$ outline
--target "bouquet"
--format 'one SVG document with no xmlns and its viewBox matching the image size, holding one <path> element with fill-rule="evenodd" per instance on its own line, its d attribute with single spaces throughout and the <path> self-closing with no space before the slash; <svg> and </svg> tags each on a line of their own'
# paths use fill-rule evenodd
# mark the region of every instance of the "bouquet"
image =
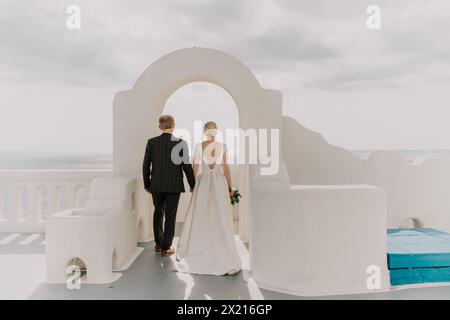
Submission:
<svg viewBox="0 0 450 320">
<path fill-rule="evenodd" d="M 233 206 L 238 203 L 239 203 L 240 200 L 238 199 L 242 197 L 241 194 L 240 194 L 238 189 L 233 189 L 231 190 L 232 192 L 230 196 L 231 202 L 231 203 Z"/>
</svg>

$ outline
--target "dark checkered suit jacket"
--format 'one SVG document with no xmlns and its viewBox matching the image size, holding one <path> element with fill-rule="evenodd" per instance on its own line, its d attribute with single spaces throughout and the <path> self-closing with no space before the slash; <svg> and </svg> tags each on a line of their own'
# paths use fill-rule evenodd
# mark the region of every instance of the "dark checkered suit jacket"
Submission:
<svg viewBox="0 0 450 320">
<path fill-rule="evenodd" d="M 194 189 L 195 181 L 192 167 L 189 160 L 188 147 L 186 142 L 173 136 L 169 133 L 163 133 L 159 136 L 149 139 L 147 143 L 143 165 L 143 172 L 144 186 L 152 192 L 171 193 L 179 193 L 185 191 L 183 180 L 183 170 L 187 178 L 190 187 Z M 176 148 L 174 152 L 181 157 L 172 162 L 172 150 Z"/>
</svg>

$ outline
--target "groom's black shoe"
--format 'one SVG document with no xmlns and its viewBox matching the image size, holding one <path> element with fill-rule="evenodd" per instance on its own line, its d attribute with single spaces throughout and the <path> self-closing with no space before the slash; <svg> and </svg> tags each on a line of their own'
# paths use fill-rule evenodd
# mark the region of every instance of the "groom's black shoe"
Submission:
<svg viewBox="0 0 450 320">
<path fill-rule="evenodd" d="M 155 248 L 155 252 L 159 252 L 157 253 L 161 252 L 161 247 L 160 246 L 156 244 L 154 248 Z"/>
<path fill-rule="evenodd" d="M 175 249 L 171 247 L 169 249 L 165 250 L 161 250 L 161 256 L 170 256 L 174 254 L 175 253 Z"/>
</svg>

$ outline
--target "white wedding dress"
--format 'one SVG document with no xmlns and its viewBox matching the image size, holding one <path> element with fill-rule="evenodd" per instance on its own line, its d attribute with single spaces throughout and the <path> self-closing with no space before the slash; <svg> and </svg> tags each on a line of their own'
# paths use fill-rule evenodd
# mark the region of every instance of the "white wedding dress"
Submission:
<svg viewBox="0 0 450 320">
<path fill-rule="evenodd" d="M 196 178 L 196 184 L 187 211 L 181 234 L 177 247 L 177 261 L 176 265 L 177 271 L 199 274 L 216 275 L 235 274 L 241 269 L 241 262 L 237 250 L 234 237 L 232 211 L 228 190 L 228 185 L 223 170 L 229 171 L 226 159 L 226 146 L 220 143 L 214 142 L 203 151 L 202 143 L 196 146 L 194 154 L 194 165 L 198 163 L 199 173 Z M 211 157 L 205 156 L 209 147 L 215 147 L 217 156 Z"/>
</svg>

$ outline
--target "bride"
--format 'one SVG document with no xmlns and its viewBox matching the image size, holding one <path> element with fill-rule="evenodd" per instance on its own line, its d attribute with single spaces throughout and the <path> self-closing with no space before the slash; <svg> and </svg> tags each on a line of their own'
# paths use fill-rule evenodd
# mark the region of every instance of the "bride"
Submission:
<svg viewBox="0 0 450 320">
<path fill-rule="evenodd" d="M 204 124 L 204 131 L 207 139 L 195 147 L 193 163 L 196 183 L 187 211 L 185 220 L 177 248 L 177 270 L 181 272 L 214 275 L 234 274 L 240 271 L 241 265 L 234 238 L 232 214 L 230 199 L 232 192 L 232 184 L 225 145 L 216 141 L 217 127 L 215 122 L 211 121 Z"/>
</svg>

